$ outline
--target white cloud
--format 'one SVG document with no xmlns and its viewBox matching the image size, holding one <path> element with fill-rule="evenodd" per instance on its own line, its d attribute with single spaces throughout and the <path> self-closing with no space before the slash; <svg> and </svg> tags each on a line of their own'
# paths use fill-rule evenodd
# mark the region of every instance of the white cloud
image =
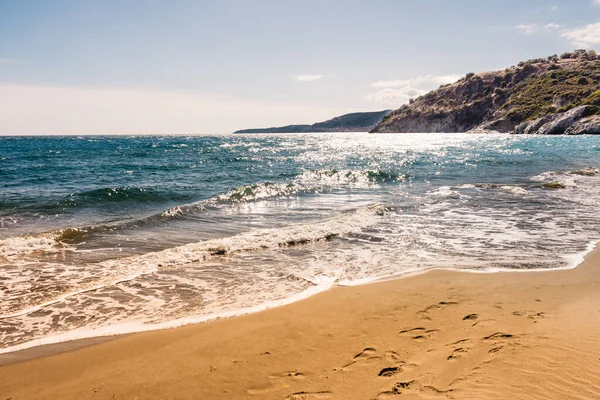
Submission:
<svg viewBox="0 0 600 400">
<path fill-rule="evenodd" d="M 548 32 L 556 30 L 562 27 L 558 24 L 554 23 L 549 23 L 544 25 L 538 24 L 523 24 L 515 26 L 514 29 L 518 31 L 519 33 L 528 35 L 537 33 L 542 32 Z"/>
<path fill-rule="evenodd" d="M 558 10 L 558 7 L 557 6 L 553 6 L 549 9 L 552 11 L 553 11 L 553 12 Z"/>
<path fill-rule="evenodd" d="M 584 26 L 566 30 L 560 35 L 563 37 L 571 41 L 575 46 L 580 47 L 588 47 L 600 44 L 600 22 L 595 23 Z M 600 0 L 597 0 L 598 4 L 600 4 Z"/>
<path fill-rule="evenodd" d="M 592 0 L 592 3 L 596 5 L 600 5 L 600 0 Z"/>
<path fill-rule="evenodd" d="M 535 24 L 522 24 L 514 27 L 517 31 L 523 34 L 531 34 L 535 33 L 539 31 L 539 25 Z"/>
<path fill-rule="evenodd" d="M 23 60 L 11 58 L 0 58 L 0 65 L 10 65 L 23 64 L 27 64 L 28 62 Z"/>
<path fill-rule="evenodd" d="M 366 97 L 369 100 L 395 105 L 400 105 L 408 103 L 411 98 L 415 98 L 424 94 L 428 91 L 420 89 L 411 87 L 404 88 L 398 89 L 389 88 L 383 89 L 371 94 Z"/>
<path fill-rule="evenodd" d="M 382 87 L 386 88 L 393 87 L 403 87 L 418 86 L 423 84 L 427 84 L 430 86 L 436 84 L 440 85 L 442 84 L 453 83 L 460 79 L 461 75 L 454 75 L 437 76 L 427 75 L 420 75 L 416 77 L 402 80 L 382 81 L 375 82 L 370 85 L 372 87 Z"/>
<path fill-rule="evenodd" d="M 443 84 L 453 83 L 460 79 L 461 75 L 447 75 L 441 76 L 425 75 L 421 75 L 413 78 L 400 80 L 380 81 L 374 82 L 369 86 L 382 89 L 367 96 L 368 100 L 376 101 L 397 106 L 408 103 L 410 99 L 418 97 Z"/>
<path fill-rule="evenodd" d="M 0 135 L 7 134 L 17 135 L 30 134 L 138 134 L 164 133 L 168 134 L 223 133 L 231 132 L 237 129 L 285 125 L 291 123 L 313 122 L 328 119 L 339 114 L 339 110 L 322 107 L 312 104 L 250 101 L 185 91 L 172 91 L 149 88 L 95 88 L 51 87 L 28 85 L 0 84 L 0 122 Z"/>
<path fill-rule="evenodd" d="M 300 75 L 296 77 L 296 80 L 300 82 L 304 82 L 317 81 L 322 79 L 323 77 L 324 76 L 320 74 L 316 74 L 314 75 Z"/>
</svg>

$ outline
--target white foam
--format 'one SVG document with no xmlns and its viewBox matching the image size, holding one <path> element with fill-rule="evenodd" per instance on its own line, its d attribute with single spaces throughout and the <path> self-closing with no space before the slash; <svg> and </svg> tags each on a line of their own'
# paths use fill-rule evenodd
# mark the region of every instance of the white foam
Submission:
<svg viewBox="0 0 600 400">
<path fill-rule="evenodd" d="M 577 267 L 582 264 L 585 260 L 586 256 L 590 253 L 600 244 L 600 240 L 595 240 L 588 243 L 585 250 L 578 253 L 562 256 L 568 264 L 564 269 L 573 269 Z"/>
<path fill-rule="evenodd" d="M 4 257 L 9 259 L 39 251 L 50 252 L 55 252 L 63 250 L 68 247 L 57 242 L 54 235 L 35 236 L 10 237 L 0 240 L 0 257 Z"/>
<path fill-rule="evenodd" d="M 551 172 L 544 172 L 529 179 L 536 182 L 553 183 L 557 183 L 563 186 L 568 187 L 576 187 L 577 185 L 576 180 L 573 174 L 568 173 L 564 173 L 549 171 Z"/>
<path fill-rule="evenodd" d="M 52 335 L 37 339 L 14 346 L 5 348 L 0 348 L 0 354 L 8 353 L 22 350 L 38 346 L 54 344 L 81 339 L 119 335 L 129 333 L 135 333 L 173 328 L 210 321 L 218 319 L 229 318 L 259 312 L 265 310 L 290 304 L 307 298 L 330 289 L 334 284 L 334 278 L 321 279 L 321 283 L 303 291 L 279 300 L 268 301 L 258 305 L 251 307 L 242 308 L 235 310 L 207 315 L 190 316 L 170 321 L 153 324 L 145 324 L 142 322 L 133 321 L 94 328 L 84 327 L 60 334 Z"/>
<path fill-rule="evenodd" d="M 430 191 L 431 195 L 439 196 L 444 197 L 450 196 L 456 194 L 456 192 L 452 191 L 450 186 L 442 186 L 431 192 Z"/>
<path fill-rule="evenodd" d="M 101 279 L 88 283 L 82 284 L 80 282 L 78 289 L 61 294 L 49 300 L 30 307 L 24 308 L 14 312 L 0 315 L 0 319 L 4 319 L 8 318 L 21 316 L 60 302 L 70 297 L 80 294 L 100 289 L 107 286 L 112 286 L 124 282 L 133 280 L 145 274 L 149 274 L 157 270 L 148 270 L 150 271 L 136 272 L 129 275 L 119 276 L 109 280 Z"/>
<path fill-rule="evenodd" d="M 263 311 L 272 308 L 287 305 L 307 298 L 330 289 L 335 285 L 342 286 L 359 286 L 384 281 L 404 278 L 438 270 L 446 270 L 482 274 L 514 272 L 526 273 L 574 269 L 582 263 L 587 255 L 598 245 L 600 241 L 589 242 L 585 251 L 564 257 L 571 262 L 563 268 L 520 269 L 496 268 L 488 268 L 476 270 L 471 269 L 447 267 L 441 268 L 414 268 L 392 275 L 372 277 L 355 280 L 345 280 L 336 282 L 336 278 L 329 276 L 318 276 L 311 280 L 316 284 L 310 288 L 282 299 L 269 301 L 255 306 L 207 315 L 195 315 L 158 323 L 150 324 L 139 321 L 132 321 L 93 328 L 83 327 L 67 332 L 48 336 L 2 349 L 0 349 L 0 354 L 14 352 L 38 346 L 47 345 L 82 339 L 117 335 L 174 328 L 218 319 L 229 318 Z"/>
<path fill-rule="evenodd" d="M 377 217 L 384 214 L 384 207 L 380 205 L 371 205 L 357 209 L 353 212 L 348 212 L 327 220 L 313 223 L 290 225 L 278 228 L 264 229 L 259 229 L 228 237 L 193 243 L 156 252 L 104 261 L 93 265 L 99 270 L 104 271 L 109 275 L 97 277 L 90 282 L 79 283 L 77 288 L 69 291 L 37 305 L 24 308 L 5 315 L 0 315 L 0 319 L 23 315 L 79 294 L 135 279 L 140 276 L 153 273 L 161 269 L 173 267 L 182 267 L 187 264 L 203 262 L 215 257 L 250 251 L 270 249 L 276 249 L 290 245 L 318 242 L 339 235 L 357 231 L 377 223 Z"/>
<path fill-rule="evenodd" d="M 506 185 L 500 187 L 501 189 L 513 194 L 518 195 L 526 195 L 527 193 L 527 191 L 521 187 L 515 186 Z"/>
</svg>

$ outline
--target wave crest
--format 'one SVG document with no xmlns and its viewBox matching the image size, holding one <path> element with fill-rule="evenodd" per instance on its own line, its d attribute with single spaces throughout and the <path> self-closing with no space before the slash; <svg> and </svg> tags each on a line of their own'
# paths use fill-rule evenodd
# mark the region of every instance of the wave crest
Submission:
<svg viewBox="0 0 600 400">
<path fill-rule="evenodd" d="M 58 294 L 52 299 L 45 299 L 43 303 L 16 310 L 11 310 L 9 314 L 0 315 L 0 319 L 26 314 L 74 295 L 134 279 L 142 275 L 150 274 L 164 268 L 183 267 L 188 264 L 202 262 L 221 256 L 226 256 L 246 252 L 262 250 L 274 250 L 284 247 L 327 241 L 344 234 L 357 232 L 378 222 L 379 218 L 388 211 L 383 205 L 375 204 L 356 209 L 326 220 L 310 223 L 289 225 L 276 228 L 254 230 L 229 237 L 198 242 L 150 253 L 109 260 L 94 264 L 107 275 L 69 288 L 65 293 Z"/>
<path fill-rule="evenodd" d="M 304 172 L 297 177 L 295 181 L 306 184 L 318 184 L 332 186 L 343 185 L 362 184 L 366 185 L 380 183 L 403 181 L 407 178 L 404 175 L 393 172 L 377 170 L 347 170 L 323 169 L 321 170 L 309 170 Z"/>
</svg>

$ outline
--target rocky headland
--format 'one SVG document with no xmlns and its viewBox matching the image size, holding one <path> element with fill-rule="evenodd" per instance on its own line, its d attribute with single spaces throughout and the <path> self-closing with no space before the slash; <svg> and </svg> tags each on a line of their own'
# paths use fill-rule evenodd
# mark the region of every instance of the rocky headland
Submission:
<svg viewBox="0 0 600 400">
<path fill-rule="evenodd" d="M 323 122 L 319 122 L 311 125 L 291 125 L 280 127 L 263 128 L 239 130 L 233 133 L 310 133 L 333 132 L 369 132 L 382 121 L 384 117 L 388 115 L 393 110 L 385 110 L 374 112 L 361 112 L 342 115 Z"/>
<path fill-rule="evenodd" d="M 600 56 L 593 51 L 576 50 L 568 53 L 527 61 L 501 71 L 468 74 L 453 84 L 445 85 L 414 100 L 389 114 L 371 132 L 375 133 L 442 132 L 495 132 L 519 134 L 543 134 L 547 135 L 568 134 L 600 134 Z"/>
</svg>

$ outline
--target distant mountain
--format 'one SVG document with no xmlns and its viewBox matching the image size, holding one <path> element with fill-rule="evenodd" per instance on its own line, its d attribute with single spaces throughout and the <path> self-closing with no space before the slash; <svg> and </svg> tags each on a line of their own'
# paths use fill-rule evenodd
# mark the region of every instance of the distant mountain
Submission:
<svg viewBox="0 0 600 400">
<path fill-rule="evenodd" d="M 418 98 L 391 113 L 373 129 L 373 133 L 436 132 L 499 132 L 521 134 L 600 134 L 600 57 L 594 51 L 576 50 L 559 56 L 555 55 L 545 58 L 530 60 L 504 70 L 475 74 L 471 72 L 454 84 L 445 85 Z"/>
<path fill-rule="evenodd" d="M 386 110 L 375 112 L 363 112 L 346 114 L 326 121 L 317 123 L 310 125 L 291 125 L 280 127 L 253 129 L 246 129 L 233 132 L 238 134 L 251 133 L 298 133 L 321 132 L 369 132 L 389 114 L 392 110 Z"/>
</svg>

